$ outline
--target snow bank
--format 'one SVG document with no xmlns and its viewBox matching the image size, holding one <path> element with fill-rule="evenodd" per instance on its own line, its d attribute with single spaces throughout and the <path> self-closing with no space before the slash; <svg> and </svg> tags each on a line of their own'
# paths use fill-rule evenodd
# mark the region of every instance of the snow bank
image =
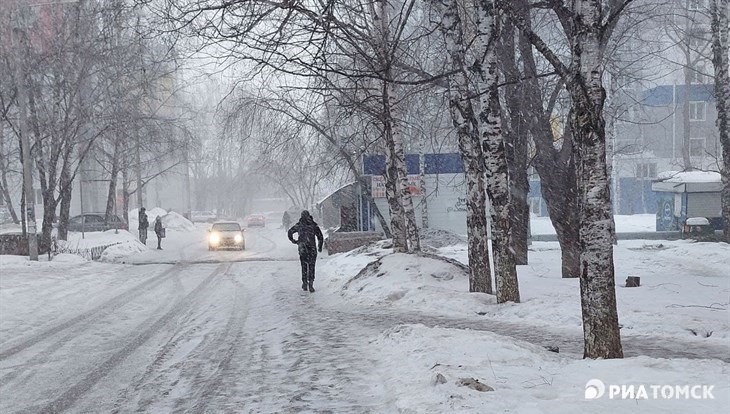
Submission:
<svg viewBox="0 0 730 414">
<path fill-rule="evenodd" d="M 429 311 L 438 306 L 438 313 L 463 316 L 467 309 L 471 312 L 482 311 L 486 304 L 494 303 L 494 296 L 479 294 L 468 294 L 468 272 L 463 265 L 442 260 L 437 257 L 428 257 L 406 254 L 389 254 L 383 255 L 376 252 L 370 256 L 350 254 L 344 255 L 336 255 L 325 263 L 326 269 L 330 275 L 336 275 L 330 281 L 332 286 L 347 298 L 365 304 L 381 304 L 405 309 Z"/>
<path fill-rule="evenodd" d="M 39 261 L 30 261 L 27 256 L 7 255 L 0 255 L 0 274 L 4 274 L 5 272 L 12 273 L 27 271 L 34 269 L 66 269 L 76 267 L 89 261 L 78 255 L 65 253 L 54 256 L 50 262 L 46 255 L 39 255 Z"/>
<path fill-rule="evenodd" d="M 123 243 L 111 246 L 104 250 L 99 260 L 103 262 L 123 262 L 128 256 L 145 251 L 149 248 L 138 241 L 135 242 Z"/>
<path fill-rule="evenodd" d="M 58 240 L 58 243 L 70 249 L 86 249 L 95 247 L 120 243 L 124 243 L 133 241 L 137 241 L 137 237 L 128 231 L 124 230 L 109 230 L 102 232 L 85 232 L 84 236 L 79 232 L 69 232 L 67 241 Z"/>
<path fill-rule="evenodd" d="M 194 224 L 179 213 L 172 211 L 168 212 L 162 208 L 156 207 L 146 211 L 150 225 L 150 231 L 152 231 L 154 224 L 154 222 L 158 216 L 162 216 L 163 225 L 167 230 L 182 231 L 193 231 L 195 228 Z M 138 209 L 134 209 L 129 212 L 130 229 L 138 229 Z"/>
<path fill-rule="evenodd" d="M 473 413 L 494 412 L 571 414 L 600 413 L 721 412 L 730 402 L 730 386 L 727 375 L 730 364 L 714 360 L 670 360 L 641 357 L 618 360 L 572 360 L 520 341 L 488 332 L 443 328 L 429 328 L 422 325 L 401 325 L 384 332 L 370 344 L 388 370 L 381 373 L 385 378 L 386 389 L 396 390 L 391 396 L 398 410 L 405 412 L 466 412 Z M 670 399 L 610 399 L 607 395 L 595 400 L 585 400 L 585 385 L 591 379 L 599 379 L 606 385 L 714 385 L 714 400 Z M 460 379 L 474 379 L 491 387 L 494 391 L 482 392 L 457 384 Z"/>
<path fill-rule="evenodd" d="M 413 255 L 391 254 L 384 248 L 367 247 L 345 254 L 334 255 L 322 265 L 323 273 L 329 277 L 330 288 L 349 300 L 359 303 L 400 308 L 432 315 L 481 319 L 486 318 L 580 336 L 582 329 L 579 279 L 562 279 L 560 250 L 557 242 L 536 242 L 531 246 L 529 266 L 517 266 L 522 304 L 496 304 L 493 295 L 468 293 L 468 274 L 463 269 L 442 261 Z M 620 242 L 614 249 L 616 294 L 622 335 L 653 336 L 660 340 L 699 341 L 725 346 L 730 336 L 730 307 L 728 303 L 730 288 L 730 275 L 727 270 L 727 259 L 730 255 L 730 246 L 723 243 L 699 243 L 688 241 L 652 241 L 632 240 Z M 467 245 L 459 244 L 439 249 L 440 254 L 466 264 L 468 260 Z M 641 286 L 634 288 L 624 287 L 627 276 L 641 277 Z"/>
<path fill-rule="evenodd" d="M 615 215 L 614 218 L 616 226 L 616 231 L 620 233 L 627 232 L 656 232 L 656 214 L 635 214 L 633 215 Z M 542 234 L 556 234 L 549 217 L 539 217 L 531 214 L 530 229 L 531 233 L 535 235 Z"/>
</svg>

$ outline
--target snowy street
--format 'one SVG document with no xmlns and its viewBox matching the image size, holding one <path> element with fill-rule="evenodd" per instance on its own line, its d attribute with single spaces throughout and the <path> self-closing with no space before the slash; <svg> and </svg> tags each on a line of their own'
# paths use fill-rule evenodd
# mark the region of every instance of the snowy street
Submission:
<svg viewBox="0 0 730 414">
<path fill-rule="evenodd" d="M 372 370 L 375 362 L 367 351 L 368 331 L 342 313 L 327 311 L 318 305 L 317 295 L 299 290 L 299 265 L 294 246 L 272 250 L 274 237 L 252 232 L 248 238 L 250 252 L 208 252 L 203 242 L 138 255 L 148 262 L 164 262 L 185 257 L 190 261 L 176 264 L 114 265 L 86 264 L 82 275 L 64 275 L 62 264 L 54 275 L 43 281 L 45 289 L 33 292 L 7 284 L 4 270 L 0 392 L 3 412 L 59 412 L 67 409 L 76 412 L 168 412 L 180 410 L 218 412 L 242 409 L 265 412 L 274 407 L 295 412 L 311 409 L 314 401 L 318 410 L 376 411 L 383 400 Z M 289 256 L 274 262 L 270 253 Z"/>
<path fill-rule="evenodd" d="M 151 249 L 111 258 L 114 263 L 90 262 L 65 253 L 53 260 L 32 264 L 22 257 L 2 256 L 0 286 L 0 412 L 254 412 L 327 412 L 331 413 L 481 411 L 490 408 L 565 413 L 566 402 L 578 412 L 589 408 L 614 412 L 623 401 L 584 401 L 582 396 L 585 379 L 636 370 L 638 379 L 703 379 L 727 390 L 727 326 L 717 325 L 716 339 L 666 338 L 640 334 L 623 337 L 627 359 L 598 366 L 596 361 L 581 360 L 581 331 L 568 328 L 558 308 L 552 317 L 559 325 L 544 326 L 528 315 L 537 304 L 529 296 L 543 275 L 530 279 L 529 269 L 522 269 L 527 294 L 525 304 L 496 307 L 487 297 L 432 289 L 452 288 L 463 291 L 464 281 L 436 263 L 429 268 L 433 278 L 418 283 L 411 292 L 398 286 L 400 276 L 429 265 L 407 256 L 390 255 L 396 273 L 390 274 L 387 260 L 380 269 L 386 277 L 351 277 L 382 251 L 319 258 L 315 293 L 301 292 L 297 251 L 278 227 L 246 230 L 247 251 L 207 251 L 205 224 L 190 231 L 171 232 L 160 251 Z M 458 375 L 476 376 L 498 389 L 499 393 L 482 394 L 453 384 Z M 540 379 L 560 393 L 549 399 L 532 383 L 537 372 Z M 683 408 L 714 407 L 728 398 L 711 401 L 683 401 Z M 550 265 L 539 260 L 554 251 L 536 249 L 533 264 L 548 273 Z M 433 387 L 434 368 L 449 378 L 449 384 Z M 560 355 L 545 351 L 543 345 L 560 346 Z M 458 257 L 459 245 L 442 250 Z M 658 408 L 680 407 L 657 400 Z M 637 319 L 635 330 L 644 329 L 644 319 Z M 468 310 L 491 310 L 478 315 Z M 488 363 L 477 357 L 488 354 Z"/>
</svg>

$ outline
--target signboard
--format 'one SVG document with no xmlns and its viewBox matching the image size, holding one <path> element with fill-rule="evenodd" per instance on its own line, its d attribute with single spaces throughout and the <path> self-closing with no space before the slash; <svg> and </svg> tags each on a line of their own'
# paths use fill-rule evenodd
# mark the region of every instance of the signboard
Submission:
<svg viewBox="0 0 730 414">
<path fill-rule="evenodd" d="M 372 190 L 372 194 L 373 198 L 386 198 L 385 176 L 375 176 L 371 176 Z M 407 184 L 409 188 L 410 192 L 412 196 L 422 196 L 422 189 L 420 183 L 420 175 L 414 174 L 416 175 L 407 175 Z"/>
</svg>

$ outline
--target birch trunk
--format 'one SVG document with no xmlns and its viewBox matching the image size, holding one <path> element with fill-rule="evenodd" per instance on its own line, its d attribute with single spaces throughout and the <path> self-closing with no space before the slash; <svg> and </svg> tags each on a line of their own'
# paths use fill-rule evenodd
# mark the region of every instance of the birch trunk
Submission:
<svg viewBox="0 0 730 414">
<path fill-rule="evenodd" d="M 730 49 L 730 43 L 729 28 L 730 24 L 728 0 L 711 0 L 712 28 L 712 39 L 713 61 L 715 80 L 715 89 L 717 113 L 717 124 L 722 151 L 722 164 L 721 174 L 723 186 L 721 194 L 723 227 L 723 238 L 726 243 L 730 243 L 730 133 L 729 129 L 730 93 L 730 83 L 728 50 Z"/>
<path fill-rule="evenodd" d="M 413 204 L 407 181 L 407 173 L 402 135 L 400 128 L 393 113 L 394 109 L 395 94 L 393 78 L 390 21 L 390 5 L 388 0 L 378 0 L 374 15 L 380 25 L 380 58 L 383 69 L 382 110 L 383 135 L 386 142 L 386 194 L 391 211 L 391 231 L 393 232 L 394 250 L 399 252 L 420 251 L 420 242 Z"/>
<path fill-rule="evenodd" d="M 470 273 L 469 292 L 493 293 L 490 269 L 486 209 L 486 195 L 485 168 L 476 115 L 469 99 L 470 93 L 468 74 L 466 70 L 463 28 L 459 14 L 457 0 L 434 0 L 433 4 L 441 15 L 442 20 L 441 29 L 445 39 L 450 68 L 454 72 L 449 77 L 449 108 L 453 124 L 457 130 L 460 151 L 463 158 L 467 188 L 467 215 L 468 257 Z"/>
<path fill-rule="evenodd" d="M 493 2 L 489 0 L 479 0 L 476 7 L 479 51 L 476 62 L 471 66 L 476 73 L 479 87 L 481 106 L 479 117 L 479 129 L 484 155 L 487 177 L 487 189 L 490 196 L 490 211 L 492 219 L 492 242 L 497 303 L 511 301 L 516 303 L 520 301 L 516 267 L 512 251 L 509 182 L 506 154 L 501 127 L 501 109 L 499 99 L 496 42 L 499 37 L 499 17 Z M 484 66 L 479 60 L 483 55 Z"/>
<path fill-rule="evenodd" d="M 428 201 L 426 185 L 425 178 L 425 156 L 422 145 L 419 155 L 419 183 L 422 194 L 422 200 L 421 204 L 422 212 L 422 228 L 427 229 L 429 228 L 429 222 Z"/>
<path fill-rule="evenodd" d="M 574 31 L 572 41 L 572 64 L 568 88 L 571 95 L 573 113 L 571 117 L 578 171 L 581 259 L 581 275 L 580 282 L 582 315 L 584 331 L 584 358 L 623 358 L 616 305 L 611 218 L 611 204 L 606 162 L 606 137 L 603 110 L 606 96 L 602 81 L 603 71 L 602 18 L 601 3 L 590 0 L 576 0 L 574 14 Z"/>
</svg>

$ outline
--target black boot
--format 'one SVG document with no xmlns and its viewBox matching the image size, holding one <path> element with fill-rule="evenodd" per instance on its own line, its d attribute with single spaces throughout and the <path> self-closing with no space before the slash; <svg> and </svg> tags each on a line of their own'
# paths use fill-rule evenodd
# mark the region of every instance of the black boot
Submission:
<svg viewBox="0 0 730 414">
<path fill-rule="evenodd" d="M 315 290 L 313 286 L 313 280 L 309 280 L 308 285 L 309 292 L 315 292 Z"/>
<path fill-rule="evenodd" d="M 307 291 L 307 283 L 308 282 L 304 281 L 302 283 L 302 290 Z"/>
</svg>

